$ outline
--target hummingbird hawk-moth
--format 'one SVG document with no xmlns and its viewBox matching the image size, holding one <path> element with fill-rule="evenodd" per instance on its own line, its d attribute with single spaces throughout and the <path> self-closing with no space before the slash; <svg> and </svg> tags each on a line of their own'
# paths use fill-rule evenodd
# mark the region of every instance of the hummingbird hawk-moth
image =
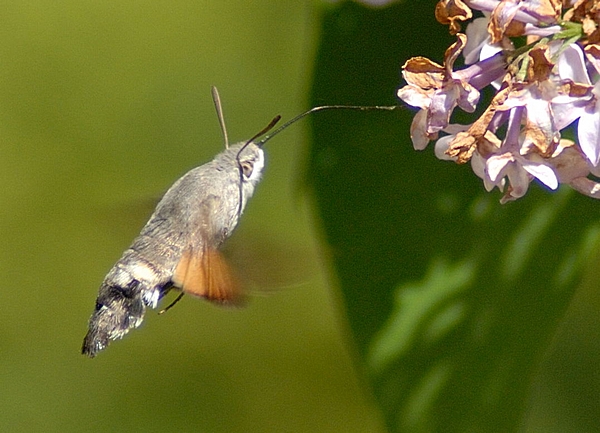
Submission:
<svg viewBox="0 0 600 433">
<path fill-rule="evenodd" d="M 99 289 L 95 307 L 89 322 L 89 328 L 83 342 L 82 353 L 92 358 L 107 347 L 110 341 L 121 338 L 131 330 L 141 325 L 147 307 L 156 308 L 161 298 L 172 289 L 180 290 L 181 294 L 167 309 L 180 299 L 183 294 L 189 294 L 222 304 L 238 304 L 243 299 L 240 286 L 220 251 L 222 245 L 235 229 L 248 201 L 260 180 L 265 161 L 262 146 L 271 138 L 293 123 L 312 112 L 336 108 L 360 110 L 384 109 L 391 110 L 398 107 L 327 106 L 315 107 L 295 117 L 259 141 L 254 141 L 269 132 L 281 117 L 277 116 L 266 128 L 247 141 L 229 146 L 219 95 L 213 86 L 213 97 L 225 140 L 225 149 L 211 161 L 189 171 L 176 181 L 164 195 L 139 235 L 107 274 Z"/>
</svg>

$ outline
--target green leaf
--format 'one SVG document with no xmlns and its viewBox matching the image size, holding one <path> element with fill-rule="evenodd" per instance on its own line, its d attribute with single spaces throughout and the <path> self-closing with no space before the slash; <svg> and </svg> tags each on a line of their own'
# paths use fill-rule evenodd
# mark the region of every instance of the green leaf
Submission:
<svg viewBox="0 0 600 433">
<path fill-rule="evenodd" d="M 432 147 L 424 152 L 413 151 L 408 129 L 415 111 L 408 109 L 395 112 L 329 112 L 316 114 L 312 120 L 313 147 L 310 151 L 308 177 L 341 289 L 360 368 L 365 372 L 391 432 L 515 432 L 523 418 L 533 376 L 600 240 L 597 202 L 562 187 L 557 193 L 533 184 L 525 197 L 513 203 L 499 205 L 500 192 L 487 193 L 469 165 L 460 166 L 434 158 Z M 411 56 L 422 55 L 441 62 L 445 48 L 454 40 L 433 18 L 434 2 L 411 1 L 380 10 L 370 10 L 350 2 L 325 11 L 312 91 L 312 104 L 394 104 L 402 64 Z"/>
</svg>

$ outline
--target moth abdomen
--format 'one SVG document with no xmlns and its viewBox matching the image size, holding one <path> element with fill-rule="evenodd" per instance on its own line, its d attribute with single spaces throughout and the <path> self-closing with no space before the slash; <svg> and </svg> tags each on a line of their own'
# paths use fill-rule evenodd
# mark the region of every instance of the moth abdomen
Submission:
<svg viewBox="0 0 600 433">
<path fill-rule="evenodd" d="M 89 329 L 83 344 L 82 353 L 92 357 L 108 345 L 110 340 L 120 338 L 133 328 L 137 327 L 142 321 L 145 309 L 141 294 L 138 289 L 139 281 L 133 280 L 125 287 L 113 285 L 106 279 L 100 288 L 94 311 L 89 322 Z"/>
<path fill-rule="evenodd" d="M 140 257 L 132 250 L 128 250 L 107 275 L 100 288 L 96 302 L 95 309 L 89 321 L 89 328 L 82 347 L 83 354 L 93 357 L 100 351 L 107 347 L 110 341 L 121 338 L 132 329 L 139 327 L 142 323 L 145 312 L 147 306 L 155 308 L 170 284 L 170 278 L 166 278 L 151 265 Z"/>
</svg>

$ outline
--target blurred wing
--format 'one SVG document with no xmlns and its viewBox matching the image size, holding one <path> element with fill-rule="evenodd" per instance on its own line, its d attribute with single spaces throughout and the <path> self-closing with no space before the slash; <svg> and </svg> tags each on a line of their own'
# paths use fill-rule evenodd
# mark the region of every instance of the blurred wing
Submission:
<svg viewBox="0 0 600 433">
<path fill-rule="evenodd" d="M 230 267 L 220 252 L 214 249 L 203 248 L 200 252 L 190 248 L 184 252 L 178 264 L 173 277 L 173 283 L 185 293 L 205 298 L 211 301 L 227 304 L 240 304 L 242 301 L 240 286 Z"/>
<path fill-rule="evenodd" d="M 210 197 L 202 203 L 202 216 L 198 229 L 201 233 L 194 237 L 200 241 L 195 245 L 190 245 L 183 253 L 173 275 L 172 282 L 185 293 L 204 298 L 211 301 L 226 304 L 240 304 L 242 299 L 239 281 L 234 275 L 227 261 L 217 249 L 209 246 L 214 243 L 215 229 L 211 226 L 212 208 L 213 201 Z"/>
</svg>

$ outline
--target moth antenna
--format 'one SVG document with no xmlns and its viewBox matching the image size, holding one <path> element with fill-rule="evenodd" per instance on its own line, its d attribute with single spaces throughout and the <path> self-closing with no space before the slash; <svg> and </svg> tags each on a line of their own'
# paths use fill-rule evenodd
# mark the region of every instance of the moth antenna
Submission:
<svg viewBox="0 0 600 433">
<path fill-rule="evenodd" d="M 170 303 L 167 307 L 160 311 L 158 314 L 161 315 L 168 311 L 169 310 L 176 304 L 181 300 L 184 295 L 184 292 L 181 292 L 174 301 Z"/>
<path fill-rule="evenodd" d="M 308 115 L 315 112 L 320 111 L 336 109 L 342 109 L 364 111 L 377 110 L 392 111 L 403 107 L 399 106 L 364 106 L 342 105 L 329 105 L 325 106 L 314 107 L 286 122 L 270 134 L 266 135 L 263 139 L 256 143 L 258 147 L 262 147 L 265 143 L 294 123 Z M 269 131 L 267 129 L 263 134 Z M 263 135 L 261 133 L 257 136 Z"/>
<path fill-rule="evenodd" d="M 222 107 L 220 96 L 218 90 L 215 86 L 211 86 L 212 97 L 216 110 L 221 129 L 224 139 L 225 148 L 228 149 L 229 147 L 228 134 L 226 128 Z"/>
</svg>

